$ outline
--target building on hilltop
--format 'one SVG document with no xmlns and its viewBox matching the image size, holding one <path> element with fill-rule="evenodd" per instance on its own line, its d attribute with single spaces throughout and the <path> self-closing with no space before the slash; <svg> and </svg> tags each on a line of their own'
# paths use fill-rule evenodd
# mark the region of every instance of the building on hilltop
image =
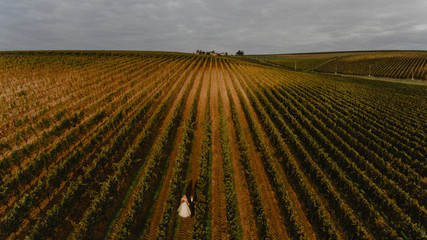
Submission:
<svg viewBox="0 0 427 240">
<path fill-rule="evenodd" d="M 212 56 L 228 56 L 228 53 L 226 52 L 217 53 L 213 50 L 209 52 L 207 52 L 200 50 L 196 50 L 192 53 L 195 54 L 207 55 Z"/>
</svg>

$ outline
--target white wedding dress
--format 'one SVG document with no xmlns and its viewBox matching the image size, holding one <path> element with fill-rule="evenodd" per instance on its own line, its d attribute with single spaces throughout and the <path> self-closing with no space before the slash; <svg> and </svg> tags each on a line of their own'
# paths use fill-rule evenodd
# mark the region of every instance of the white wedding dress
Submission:
<svg viewBox="0 0 427 240">
<path fill-rule="evenodd" d="M 179 216 L 183 217 L 184 218 L 190 217 L 191 216 L 191 212 L 188 204 L 187 201 L 182 201 L 182 202 L 179 208 L 178 207 Z M 183 200 L 185 199 L 180 199 Z"/>
</svg>

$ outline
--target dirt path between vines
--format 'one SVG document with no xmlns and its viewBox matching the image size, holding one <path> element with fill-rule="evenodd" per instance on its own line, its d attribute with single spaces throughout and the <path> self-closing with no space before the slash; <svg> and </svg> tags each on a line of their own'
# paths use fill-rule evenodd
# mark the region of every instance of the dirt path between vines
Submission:
<svg viewBox="0 0 427 240">
<path fill-rule="evenodd" d="M 240 155 L 239 146 L 236 137 L 234 124 L 232 118 L 229 100 L 227 94 L 225 83 L 225 74 L 223 69 L 219 69 L 220 73 L 219 78 L 220 91 L 224 109 L 224 113 L 226 118 L 229 132 L 229 140 L 231 149 L 232 165 L 234 173 L 235 189 L 237 199 L 241 225 L 242 227 L 243 239 L 258 239 L 258 230 L 255 221 L 256 217 L 254 213 L 254 209 L 252 204 L 244 169 L 240 161 Z"/>
<path fill-rule="evenodd" d="M 141 178 L 142 179 L 144 171 L 140 175 L 135 177 L 139 178 L 138 181 L 132 190 L 131 194 L 122 210 L 121 209 L 120 215 L 113 227 L 112 230 L 111 234 L 109 235 L 108 239 L 114 239 L 115 235 L 125 219 L 127 213 L 133 202 L 133 200 L 138 191 L 140 183 Z M 160 137 L 162 132 L 164 131 L 170 118 L 172 117 L 173 110 L 179 102 L 179 101 L 183 96 L 185 90 L 185 86 L 190 83 L 191 78 L 194 73 L 194 71 L 193 70 L 184 82 L 183 85 L 178 91 L 178 93 L 175 98 L 171 108 L 170 108 L 169 112 L 163 121 L 162 125 L 159 130 L 159 134 L 156 137 Z M 177 133 L 177 140 L 180 136 Z M 157 138 L 156 139 L 154 142 L 156 142 Z M 146 157 L 149 157 L 150 153 L 149 155 Z M 160 103 L 159 106 L 161 105 Z"/>
<path fill-rule="evenodd" d="M 292 157 L 292 161 L 299 167 L 306 177 L 307 182 L 312 190 L 318 197 L 321 202 L 327 211 L 328 214 L 331 218 L 332 222 L 336 229 L 338 234 L 340 235 L 342 239 L 347 239 L 345 228 L 341 222 L 338 218 L 337 214 L 341 214 L 336 212 L 334 207 L 330 205 L 330 203 L 324 195 L 317 185 L 315 181 L 314 181 L 305 173 L 304 168 L 304 163 L 300 162 L 298 158 L 294 152 L 290 150 Z M 332 191 L 339 196 L 343 195 L 338 191 L 338 190 L 334 184 L 331 184 Z M 268 89 L 269 88 L 273 88 L 276 86 L 271 82 L 266 85 Z M 353 216 L 358 219 L 359 219 L 362 224 L 363 220 L 354 212 Z M 364 228 L 372 238 L 374 238 L 368 228 Z M 345 200 L 343 199 L 345 203 L 347 208 L 351 208 Z M 322 171 L 324 176 L 330 180 L 327 176 L 323 169 Z M 294 106 L 301 111 L 300 107 Z M 285 97 L 288 98 L 290 97 Z"/>
<path fill-rule="evenodd" d="M 230 89 L 231 94 L 236 106 L 236 110 L 239 116 L 245 135 L 246 140 L 249 145 L 249 149 L 251 158 L 251 164 L 255 174 L 257 183 L 261 196 L 266 215 L 269 222 L 270 229 L 273 239 L 290 239 L 285 226 L 285 222 L 280 210 L 278 206 L 279 202 L 277 200 L 265 170 L 264 169 L 259 153 L 257 152 L 256 147 L 251 134 L 248 123 L 246 119 L 239 99 L 236 90 L 233 85 L 231 80 L 230 75 L 226 74 L 225 79 Z"/>
<path fill-rule="evenodd" d="M 67 176 L 67 181 L 61 183 L 59 187 L 50 195 L 45 198 L 37 205 L 33 206 L 30 216 L 22 222 L 21 227 L 16 233 L 17 238 L 22 237 L 22 238 L 31 231 L 31 226 L 35 224 L 39 218 L 43 218 L 47 211 L 53 207 L 56 204 L 61 201 L 63 191 L 67 189 L 71 181 L 75 181 L 78 176 L 75 171 L 70 171 Z M 77 140 L 67 152 L 59 154 L 57 162 L 51 163 L 49 169 L 54 168 L 61 160 L 66 158 L 68 153 L 81 146 L 90 138 L 92 134 L 101 128 L 108 120 L 108 118 L 106 118 L 85 134 L 82 138 Z M 146 95 L 140 103 L 133 107 L 133 110 L 128 113 L 122 122 L 113 129 L 105 134 L 104 138 L 101 142 L 105 143 L 111 139 L 127 122 L 138 110 L 138 108 L 142 106 L 145 100 L 150 98 L 154 91 Z M 91 152 L 77 164 L 73 164 L 73 168 L 80 168 L 81 166 L 91 164 L 90 160 L 91 160 L 96 152 L 96 149 Z M 40 174 L 40 175 L 32 180 L 30 184 L 25 186 L 25 191 L 29 190 L 33 187 L 37 185 L 37 181 L 44 178 L 47 173 L 44 169 Z M 139 94 L 146 89 L 143 89 L 131 96 L 124 106 L 132 101 L 139 96 Z M 112 116 L 121 109 L 117 109 L 109 116 Z M 73 228 L 67 227 L 68 230 Z M 65 227 L 60 230 L 64 231 Z M 22 195 L 26 193 L 23 191 Z"/>
<path fill-rule="evenodd" d="M 62 182 L 58 188 L 50 195 L 48 196 L 37 205 L 33 206 L 33 210 L 31 212 L 30 217 L 22 222 L 21 227 L 16 233 L 17 238 L 24 237 L 31 231 L 31 227 L 41 218 L 43 218 L 47 211 L 60 201 L 63 196 L 63 191 L 67 189 L 71 181 L 75 181 L 78 176 L 75 171 L 70 171 L 67 178 L 67 182 Z M 115 128 L 105 134 L 104 138 L 101 142 L 105 143 L 111 139 L 127 122 L 138 110 L 143 104 L 145 100 L 150 98 L 155 91 L 154 91 L 144 96 L 142 101 L 134 106 L 123 119 Z M 68 152 L 72 152 L 72 150 L 80 146 L 95 132 L 108 121 L 108 116 L 87 133 L 72 146 Z M 85 165 L 91 164 L 92 157 L 99 149 L 95 149 L 77 163 L 73 164 L 73 168 L 79 169 Z M 63 226 L 58 228 L 62 233 L 73 230 L 70 222 L 75 222 L 70 218 L 63 223 L 69 226 Z M 31 189 L 31 187 L 36 185 L 38 180 L 42 178 L 47 174 L 46 170 L 43 170 L 39 177 L 32 180 L 31 185 L 26 187 L 26 189 Z M 126 103 L 122 105 L 124 107 L 140 95 L 145 89 L 144 87 L 130 97 Z M 66 158 L 67 153 L 61 153 L 58 159 Z M 121 109 L 116 109 L 109 115 L 112 116 Z M 50 169 L 56 166 L 56 163 L 51 163 Z M 160 84 L 155 90 L 161 86 Z M 82 206 L 86 207 L 88 206 L 84 205 Z M 122 94 L 127 94 L 127 92 Z"/>
<path fill-rule="evenodd" d="M 216 66 L 213 66 L 211 70 L 211 99 L 210 104 L 211 112 L 212 134 L 212 159 L 211 182 L 211 188 L 212 192 L 211 201 L 211 238 L 215 240 L 220 239 L 228 239 L 228 234 L 226 212 L 226 205 L 224 183 L 224 172 L 222 162 L 220 135 L 219 115 L 218 104 L 218 82 Z"/>
<path fill-rule="evenodd" d="M 109 117 L 105 117 L 104 119 L 90 129 L 88 129 L 86 133 L 77 140 L 67 149 L 63 150 L 59 153 L 55 159 L 49 166 L 49 171 L 59 163 L 63 159 L 64 159 L 77 148 L 82 145 L 85 141 L 91 137 L 93 133 L 99 129 L 103 125 L 108 121 Z M 13 204 L 23 196 L 26 192 L 34 187 L 40 179 L 41 179 L 47 174 L 47 170 L 42 170 L 37 176 L 32 179 L 30 183 L 23 186 L 21 190 L 18 195 L 10 197 L 6 205 L 0 207 L 0 217 L 3 217 L 5 211 L 10 210 L 7 206 L 13 206 Z M 89 116 L 85 116 L 80 123 L 69 129 L 68 129 L 61 134 L 61 136 L 53 140 L 46 149 L 50 148 L 59 142 L 62 141 L 61 138 L 77 128 L 84 125 L 96 112 Z M 41 153 L 36 153 L 22 160 L 20 167 L 16 166 L 12 166 L 11 174 L 16 174 L 17 170 L 21 168 L 26 169 L 28 163 Z M 132 101 L 133 99 L 138 97 L 152 81 L 150 81 L 142 84 L 138 83 L 135 87 L 139 87 L 140 91 L 130 96 L 128 100 L 125 105 Z M 111 100 L 112 102 L 119 99 L 121 97 L 128 94 L 132 91 L 131 87 L 125 86 L 125 92 L 121 92 Z M 111 106 L 107 105 L 100 110 L 107 110 L 110 112 L 109 116 L 113 116 L 119 109 L 112 110 L 108 110 Z M 130 114 L 129 112 L 128 116 L 132 116 L 132 114 L 136 112 L 137 108 L 136 105 Z M 142 99 L 148 99 L 153 94 L 149 93 Z M 5 181 L 11 178 L 13 176 L 9 175 L 3 179 Z M 141 102 L 138 106 L 143 104 Z M 158 88 L 156 87 L 153 92 Z M 161 82 L 159 86 L 162 86 Z M 122 122 L 120 126 L 123 124 Z M 91 106 L 87 107 L 90 108 Z"/>
<path fill-rule="evenodd" d="M 291 184 L 286 173 L 284 171 L 279 163 L 279 159 L 274 155 L 275 162 L 274 163 L 277 169 L 283 177 L 284 183 L 288 192 L 291 202 L 292 200 L 292 205 L 298 216 L 302 224 L 301 224 L 308 239 L 318 239 L 312 225 L 308 220 L 306 214 L 308 214 L 303 203 L 299 201 L 298 197 Z M 236 81 L 238 90 L 242 92 L 245 101 L 249 107 L 249 110 L 257 123 L 259 123 L 259 126 L 262 126 L 258 117 L 255 112 L 240 82 L 241 81 Z M 265 132 L 264 132 L 262 127 L 260 128 L 263 135 L 267 145 L 269 147 L 274 150 L 274 146 L 271 143 L 269 138 Z M 236 77 L 235 73 L 231 72 L 232 76 Z M 277 203 L 277 199 L 275 202 Z"/>
<path fill-rule="evenodd" d="M 143 239 L 156 239 L 157 235 L 157 231 L 162 217 L 164 212 L 164 207 L 169 195 L 169 189 L 172 177 L 175 167 L 175 163 L 177 159 L 179 148 L 184 130 L 184 124 L 189 114 L 192 105 L 194 101 L 197 90 L 204 69 L 198 69 L 197 75 L 185 104 L 182 117 L 182 121 L 178 130 L 175 140 L 172 152 L 171 153 L 167 171 L 166 171 L 162 182 L 160 182 L 161 188 L 159 196 L 154 204 L 149 227 L 144 235 Z"/>
<path fill-rule="evenodd" d="M 201 153 L 202 149 L 202 143 L 203 135 L 202 137 L 203 126 L 202 124 L 206 107 L 206 103 L 208 94 L 208 85 L 209 83 L 207 75 L 207 68 L 210 66 L 206 66 L 200 80 L 202 84 L 200 95 L 197 105 L 196 126 L 193 137 L 194 137 L 194 141 L 192 150 L 192 154 L 189 161 L 189 168 L 187 174 L 187 184 L 192 184 L 191 188 L 193 193 L 195 192 L 196 181 L 197 181 L 199 174 Z M 180 226 L 179 231 L 173 239 L 191 239 L 192 232 L 194 223 L 194 212 L 193 217 L 184 219 L 180 218 L 176 221 L 176 225 Z M 172 219 L 177 218 L 177 216 L 173 214 Z M 195 196 L 195 201 L 197 201 L 197 196 Z M 187 195 L 188 199 L 191 197 Z"/>
</svg>

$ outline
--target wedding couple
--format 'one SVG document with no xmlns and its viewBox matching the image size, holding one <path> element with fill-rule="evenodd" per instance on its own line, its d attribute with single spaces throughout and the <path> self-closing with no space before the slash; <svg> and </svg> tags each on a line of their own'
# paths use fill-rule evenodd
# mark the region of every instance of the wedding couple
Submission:
<svg viewBox="0 0 427 240">
<path fill-rule="evenodd" d="M 195 201 L 193 195 L 190 198 L 190 203 L 188 200 L 185 194 L 181 199 L 181 204 L 179 208 L 178 209 L 179 216 L 180 216 L 183 218 L 191 217 L 194 216 L 195 205 Z"/>
</svg>

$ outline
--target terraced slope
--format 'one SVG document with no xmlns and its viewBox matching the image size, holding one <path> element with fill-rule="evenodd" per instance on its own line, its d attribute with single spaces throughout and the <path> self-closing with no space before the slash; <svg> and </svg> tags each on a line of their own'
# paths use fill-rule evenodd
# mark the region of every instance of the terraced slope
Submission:
<svg viewBox="0 0 427 240">
<path fill-rule="evenodd" d="M 1 103 L 0 216 L 0 237 L 8 239 L 200 239 L 421 239 L 426 237 L 427 168 L 425 160 L 427 153 L 427 87 L 305 73 L 273 68 L 232 58 L 153 52 L 90 52 L 9 52 L 0 54 Z M 195 195 L 196 209 L 193 217 L 184 219 L 176 215 L 182 194 Z"/>
</svg>

